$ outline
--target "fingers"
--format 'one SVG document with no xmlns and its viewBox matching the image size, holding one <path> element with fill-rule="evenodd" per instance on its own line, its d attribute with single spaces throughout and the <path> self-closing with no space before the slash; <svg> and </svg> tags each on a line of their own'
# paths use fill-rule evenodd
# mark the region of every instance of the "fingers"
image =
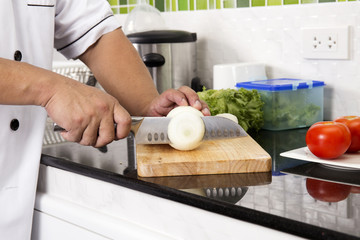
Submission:
<svg viewBox="0 0 360 240">
<path fill-rule="evenodd" d="M 118 140 L 127 137 L 130 131 L 131 125 L 131 118 L 128 112 L 117 103 L 109 113 L 111 113 L 97 119 L 96 117 L 92 118 L 89 123 L 82 123 L 83 127 L 78 127 L 68 131 L 61 133 L 64 138 L 69 141 L 77 142 L 82 145 L 88 146 L 101 147 L 106 145 L 110 143 L 114 140 Z"/>
<path fill-rule="evenodd" d="M 119 105 L 114 109 L 114 122 L 115 122 L 117 126 L 116 129 L 115 140 L 123 139 L 124 138 L 128 136 L 130 131 L 131 125 L 131 119 L 130 115 L 124 108 Z"/>
<path fill-rule="evenodd" d="M 118 140 L 127 137 L 130 131 L 131 125 L 131 117 L 125 110 L 119 114 L 114 113 L 114 118 L 102 119 L 102 121 L 98 123 L 89 123 L 86 127 L 82 128 L 78 128 L 75 130 L 64 131 L 60 133 L 64 139 L 68 141 L 76 142 L 82 145 L 88 146 L 101 147 L 106 145 L 110 143 L 114 140 Z M 116 123 L 116 129 L 114 122 Z M 116 118 L 117 120 L 113 120 Z"/>
<path fill-rule="evenodd" d="M 115 138 L 115 130 L 113 118 L 109 117 L 110 118 L 105 118 L 101 121 L 99 126 L 96 132 L 92 131 L 91 133 L 94 134 L 89 137 L 93 139 L 91 147 L 92 146 L 97 147 L 101 147 L 106 145 L 112 142 Z M 82 144 L 82 142 L 79 143 Z M 85 131 L 84 134 L 86 133 Z"/>
<path fill-rule="evenodd" d="M 106 145 L 110 143 L 114 140 L 118 140 L 127 137 L 130 131 L 131 125 L 131 118 L 128 112 L 118 104 L 117 104 L 114 109 L 113 118 L 105 119 L 102 120 L 98 131 L 98 136 L 94 145 L 91 145 L 95 147 L 100 147 Z M 115 127 L 116 124 L 116 129 Z"/>
<path fill-rule="evenodd" d="M 185 86 L 181 86 L 178 90 L 173 89 L 169 89 L 164 92 L 157 98 L 151 103 L 150 109 L 147 114 L 149 116 L 165 116 L 174 108 L 178 106 L 191 106 L 201 111 L 205 116 L 211 116 L 208 105 L 203 101 L 199 99 L 199 97 L 196 92 L 189 87 Z"/>
<path fill-rule="evenodd" d="M 208 105 L 203 101 L 199 99 L 199 97 L 196 92 L 189 87 L 185 86 L 182 86 L 177 90 L 183 94 L 185 101 L 186 99 L 187 104 L 199 110 L 206 116 L 210 116 L 210 113 Z M 178 105 L 181 106 L 183 105 Z"/>
<path fill-rule="evenodd" d="M 201 107 L 201 111 L 204 115 L 205 116 L 210 116 L 211 114 L 211 113 L 208 106 L 205 101 L 200 100 L 202 108 Z"/>
<path fill-rule="evenodd" d="M 62 135 L 66 140 L 80 143 L 82 145 L 89 146 L 93 146 L 95 145 L 98 133 L 97 134 L 99 123 L 94 121 L 87 123 L 83 121 L 81 124 L 77 125 L 77 127 L 73 127 L 70 131 L 66 132 Z"/>
<path fill-rule="evenodd" d="M 173 89 L 169 89 L 165 91 L 159 96 L 160 107 L 165 107 L 184 106 L 188 106 L 189 104 L 189 103 L 185 94 L 182 92 L 178 90 Z"/>
<path fill-rule="evenodd" d="M 100 147 L 118 139 L 125 138 L 129 133 L 131 125 L 131 119 L 129 113 L 121 106 L 117 100 L 105 92 L 92 88 L 80 85 L 74 85 L 73 89 L 78 88 L 78 89 L 75 93 L 70 91 L 62 92 L 54 96 L 48 103 L 46 107 L 48 114 L 57 124 L 66 130 L 60 133 L 64 139 L 68 141 L 80 143 L 82 145 Z M 115 132 L 114 124 L 118 124 Z"/>
<path fill-rule="evenodd" d="M 199 110 L 201 109 L 201 103 L 199 102 L 199 98 L 195 91 L 191 89 L 192 88 L 185 86 L 183 86 L 179 88 L 178 91 L 184 94 L 184 96 L 186 99 L 189 105 Z"/>
</svg>

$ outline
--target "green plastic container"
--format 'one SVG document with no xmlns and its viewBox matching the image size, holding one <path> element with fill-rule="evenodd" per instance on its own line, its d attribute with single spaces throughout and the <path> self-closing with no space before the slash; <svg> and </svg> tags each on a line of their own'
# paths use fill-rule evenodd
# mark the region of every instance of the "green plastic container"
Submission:
<svg viewBox="0 0 360 240">
<path fill-rule="evenodd" d="M 301 128 L 310 126 L 316 122 L 323 120 L 323 102 L 324 82 L 320 81 L 299 79 L 281 78 L 277 79 L 272 79 L 237 83 L 236 88 L 244 88 L 249 90 L 256 89 L 264 102 L 263 112 L 264 110 L 264 124 L 263 129 L 270 130 L 281 130 Z"/>
</svg>

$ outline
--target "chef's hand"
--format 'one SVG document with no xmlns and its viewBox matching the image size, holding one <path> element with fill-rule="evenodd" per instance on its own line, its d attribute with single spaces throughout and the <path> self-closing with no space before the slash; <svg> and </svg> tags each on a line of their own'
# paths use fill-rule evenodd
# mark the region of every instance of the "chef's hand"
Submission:
<svg viewBox="0 0 360 240">
<path fill-rule="evenodd" d="M 103 146 L 111 142 L 115 139 L 125 138 L 129 133 L 131 125 L 131 119 L 129 114 L 119 103 L 115 98 L 100 90 L 69 79 L 65 81 L 66 83 L 57 87 L 55 92 L 45 106 L 48 114 L 51 119 L 60 126 L 66 130 L 60 133 L 64 139 L 84 145 L 99 147 Z M 118 124 L 116 134 L 114 128 L 114 123 Z"/>
<path fill-rule="evenodd" d="M 178 106 L 191 106 L 199 110 L 206 116 L 210 116 L 210 112 L 208 106 L 204 101 L 200 100 L 196 92 L 191 89 L 191 88 L 186 86 L 182 86 L 177 90 L 173 89 L 169 89 L 165 91 L 160 95 L 152 101 L 151 105 L 147 114 L 149 116 L 165 116 L 174 108 Z"/>
</svg>

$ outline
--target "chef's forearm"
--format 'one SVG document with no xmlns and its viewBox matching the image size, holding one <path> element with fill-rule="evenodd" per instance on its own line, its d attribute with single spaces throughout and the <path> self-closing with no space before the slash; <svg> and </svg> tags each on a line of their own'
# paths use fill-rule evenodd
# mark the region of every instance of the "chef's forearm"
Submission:
<svg viewBox="0 0 360 240">
<path fill-rule="evenodd" d="M 18 62 L 11 60 L 0 58 L 0 87 L 1 91 L 0 98 L 0 104 L 19 105 L 37 105 L 44 106 L 53 93 L 55 87 L 54 84 L 59 76 L 53 72 L 22 62 Z"/>
<path fill-rule="evenodd" d="M 121 105 L 127 109 L 132 115 L 146 115 L 151 101 L 159 95 L 154 85 L 150 74 L 135 49 L 123 33 L 120 28 L 101 37 L 98 42 L 89 48 L 80 58 L 85 64 L 87 64 L 97 79 L 106 91 L 118 99 Z"/>
</svg>

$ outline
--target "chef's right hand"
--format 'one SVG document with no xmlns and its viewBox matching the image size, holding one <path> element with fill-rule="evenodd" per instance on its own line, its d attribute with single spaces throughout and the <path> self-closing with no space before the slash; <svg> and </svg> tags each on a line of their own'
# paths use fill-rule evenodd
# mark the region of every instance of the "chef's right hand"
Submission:
<svg viewBox="0 0 360 240">
<path fill-rule="evenodd" d="M 130 131 L 131 123 L 131 118 L 129 114 L 119 103 L 114 97 L 98 89 L 83 84 L 70 79 L 61 79 L 64 80 L 61 84 L 56 84 L 54 92 L 45 105 L 45 108 L 50 118 L 61 127 L 66 130 L 60 133 L 64 139 L 68 141 L 77 142 L 83 145 L 98 147 L 103 146 L 115 140 L 127 137 Z M 116 133 L 114 129 L 114 123 L 117 123 Z"/>
</svg>

